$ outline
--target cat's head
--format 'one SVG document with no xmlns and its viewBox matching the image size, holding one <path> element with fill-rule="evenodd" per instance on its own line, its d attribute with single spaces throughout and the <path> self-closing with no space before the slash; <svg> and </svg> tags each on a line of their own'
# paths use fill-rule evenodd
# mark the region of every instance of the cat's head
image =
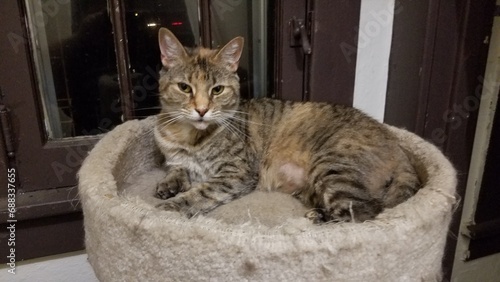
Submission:
<svg viewBox="0 0 500 282">
<path fill-rule="evenodd" d="M 239 91 L 239 79 L 236 73 L 244 42 L 243 37 L 236 37 L 219 50 L 200 48 L 190 49 L 184 48 L 177 38 L 167 28 L 161 28 L 159 32 L 159 42 L 161 53 L 161 61 L 163 65 L 159 81 L 160 100 L 162 107 L 162 114 L 172 121 L 189 124 L 200 130 L 204 130 L 212 124 L 224 124 L 224 121 L 232 116 L 238 108 L 240 96 Z"/>
</svg>

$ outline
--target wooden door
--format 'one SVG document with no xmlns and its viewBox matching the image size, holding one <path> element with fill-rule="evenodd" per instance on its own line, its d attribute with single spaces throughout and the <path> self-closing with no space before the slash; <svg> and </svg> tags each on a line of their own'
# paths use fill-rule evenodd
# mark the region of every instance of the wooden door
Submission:
<svg viewBox="0 0 500 282">
<path fill-rule="evenodd" d="M 356 64 L 358 35 L 361 1 L 316 0 L 306 1 L 281 1 L 279 24 L 281 32 L 278 43 L 277 80 L 277 97 L 287 100 L 302 101 L 314 101 L 329 102 L 352 106 L 353 98 Z M 306 34 L 306 36 L 301 35 L 301 31 Z"/>
</svg>

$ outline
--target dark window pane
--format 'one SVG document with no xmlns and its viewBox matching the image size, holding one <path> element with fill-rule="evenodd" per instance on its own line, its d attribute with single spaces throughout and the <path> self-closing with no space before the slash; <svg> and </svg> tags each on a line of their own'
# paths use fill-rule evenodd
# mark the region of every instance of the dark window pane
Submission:
<svg viewBox="0 0 500 282">
<path fill-rule="evenodd" d="M 199 29 L 198 0 L 187 0 L 183 1 L 175 0 L 147 0 L 143 1 L 129 0 L 125 0 L 126 22 L 131 75 L 134 95 L 135 113 L 136 117 L 140 118 L 157 113 L 159 109 L 158 94 L 158 73 L 161 67 L 160 54 L 158 43 L 158 31 L 160 27 L 166 27 L 171 30 L 184 45 L 192 47 L 199 44 Z"/>
<path fill-rule="evenodd" d="M 107 131 L 120 122 L 121 111 L 119 103 L 119 89 L 117 81 L 117 71 L 111 23 L 108 14 L 106 1 L 72 1 L 26 0 L 34 60 L 44 114 L 45 126 L 49 139 L 53 139 L 98 134 Z"/>
<path fill-rule="evenodd" d="M 245 37 L 245 47 L 240 62 L 240 66 L 238 73 L 240 77 L 241 87 L 241 96 L 247 98 L 272 96 L 273 69 L 274 45 L 274 29 L 273 22 L 268 16 L 274 12 L 272 8 L 272 1 L 264 0 L 219 0 L 210 2 L 210 10 L 212 47 L 215 48 L 221 47 L 234 37 L 241 36 Z"/>
</svg>

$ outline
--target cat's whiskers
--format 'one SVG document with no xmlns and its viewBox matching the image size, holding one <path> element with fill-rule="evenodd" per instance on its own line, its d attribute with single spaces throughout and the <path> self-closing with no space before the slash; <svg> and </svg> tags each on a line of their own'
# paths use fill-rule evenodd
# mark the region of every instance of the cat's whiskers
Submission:
<svg viewBox="0 0 500 282">
<path fill-rule="evenodd" d="M 181 115 L 174 117 L 159 124 L 160 128 L 159 130 L 162 131 L 169 125 L 183 118 L 183 116 Z"/>
<path fill-rule="evenodd" d="M 227 125 L 229 127 L 233 129 L 233 131 L 237 133 L 238 134 L 240 134 L 240 138 L 242 136 L 248 138 L 249 136 L 242 131 L 239 127 L 233 124 L 232 124 L 230 120 L 224 120 L 224 121 Z"/>
<path fill-rule="evenodd" d="M 249 113 L 244 111 L 236 110 L 224 110 L 224 112 L 238 114 L 242 114 L 249 115 Z"/>
<path fill-rule="evenodd" d="M 237 128 L 237 126 L 232 124 L 229 118 L 221 112 L 217 111 L 213 113 L 213 115 L 214 121 L 221 126 L 225 128 L 235 135 L 236 136 L 242 141 L 244 140 L 241 135 L 248 137 L 247 135 L 243 133 L 240 129 Z"/>
<path fill-rule="evenodd" d="M 238 138 L 242 142 L 244 142 L 244 139 L 238 131 L 236 131 L 232 125 L 226 123 L 228 122 L 225 121 L 221 121 L 220 125 L 222 126 Z"/>
<path fill-rule="evenodd" d="M 252 121 L 249 120 L 241 117 L 235 116 L 237 115 L 232 115 L 224 113 L 225 117 L 232 120 L 239 122 L 242 124 L 249 123 L 247 124 L 252 124 L 260 126 L 264 126 L 268 127 L 271 126 L 263 123 L 260 123 Z"/>
<path fill-rule="evenodd" d="M 226 127 L 230 127 L 232 128 L 234 133 L 239 134 L 249 139 L 249 135 L 245 133 L 239 128 L 244 127 L 245 127 L 248 121 L 248 120 L 238 117 L 235 116 L 237 115 L 228 113 L 228 111 L 221 111 L 217 112 L 218 115 L 221 120 L 224 120 L 225 124 Z M 237 112 L 239 111 L 235 111 L 233 112 Z"/>
<path fill-rule="evenodd" d="M 147 118 L 155 115 L 134 115 L 133 114 L 132 119 L 143 118 Z"/>
<path fill-rule="evenodd" d="M 250 137 L 244 133 L 238 128 L 245 124 L 241 122 L 236 120 L 233 120 L 229 118 L 221 118 L 224 120 L 224 124 L 226 127 L 230 127 L 233 131 L 236 131 L 236 133 L 240 134 L 246 137 Z"/>
<path fill-rule="evenodd" d="M 136 111 L 149 110 L 154 109 L 158 109 L 158 110 L 162 108 L 161 106 L 157 106 L 153 107 L 139 108 L 133 109 Z"/>
<path fill-rule="evenodd" d="M 156 127 L 159 131 L 163 131 L 167 126 L 183 118 L 184 118 L 184 114 L 179 112 L 174 112 L 172 113 L 168 112 L 164 112 L 162 113 L 157 114 L 157 119 L 158 123 L 151 129 L 150 129 L 148 133 L 154 131 Z"/>
<path fill-rule="evenodd" d="M 158 117 L 157 119 L 159 124 L 161 125 L 165 123 L 170 123 L 168 122 L 174 121 L 182 117 L 183 117 L 183 115 L 178 113 L 176 114 L 161 114 L 161 113 L 156 116 Z"/>
<path fill-rule="evenodd" d="M 190 114 L 190 111 L 186 109 L 183 108 L 179 110 L 180 112 L 188 115 Z"/>
<path fill-rule="evenodd" d="M 174 112 L 161 112 L 157 114 L 157 116 L 164 117 L 174 117 L 184 115 L 186 114 L 181 111 L 176 111 Z"/>
</svg>

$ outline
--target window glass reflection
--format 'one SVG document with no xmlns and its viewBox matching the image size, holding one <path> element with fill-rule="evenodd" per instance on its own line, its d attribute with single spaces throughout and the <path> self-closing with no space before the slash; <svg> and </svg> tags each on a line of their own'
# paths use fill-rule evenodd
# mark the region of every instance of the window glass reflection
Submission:
<svg viewBox="0 0 500 282">
<path fill-rule="evenodd" d="M 127 32 L 129 55 L 131 67 L 131 76 L 133 88 L 133 94 L 135 114 L 136 118 L 142 118 L 155 113 L 159 112 L 158 91 L 158 73 L 161 68 L 160 53 L 158 45 L 158 31 L 160 27 L 166 27 L 171 30 L 184 45 L 192 47 L 199 44 L 199 25 L 198 4 L 198 0 L 187 0 L 183 1 L 175 0 L 147 0 L 143 1 L 127 0 L 125 2 Z"/>
<path fill-rule="evenodd" d="M 241 89 L 241 95 L 246 98 L 259 97 L 268 97 L 272 95 L 272 90 L 273 49 L 273 28 L 269 21 L 269 16 L 273 11 L 268 0 L 216 0 L 210 2 L 210 10 L 212 45 L 213 48 L 221 47 L 230 40 L 237 36 L 243 36 L 245 39 L 245 44 L 240 63 L 240 67 L 238 71 L 240 77 Z"/>
<path fill-rule="evenodd" d="M 117 72 L 111 22 L 108 14 L 106 1 L 70 1 L 26 0 L 26 4 L 32 41 L 34 62 L 43 108 L 45 125 L 48 137 L 54 139 L 87 135 L 93 135 L 108 131 L 115 125 L 120 123 L 121 110 L 119 103 L 119 90 L 117 82 Z"/>
</svg>

